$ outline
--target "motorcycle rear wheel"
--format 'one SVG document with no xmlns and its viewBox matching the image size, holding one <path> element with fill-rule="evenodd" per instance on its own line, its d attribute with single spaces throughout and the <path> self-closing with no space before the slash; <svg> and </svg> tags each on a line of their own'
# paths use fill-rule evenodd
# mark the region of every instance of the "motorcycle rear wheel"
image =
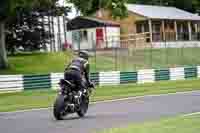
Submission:
<svg viewBox="0 0 200 133">
<path fill-rule="evenodd" d="M 58 95 L 58 98 L 57 96 L 56 100 L 54 104 L 53 111 L 54 116 L 56 119 L 57 120 L 63 120 L 64 116 L 66 116 L 65 107 L 65 103 L 64 96 L 62 95 Z"/>
</svg>

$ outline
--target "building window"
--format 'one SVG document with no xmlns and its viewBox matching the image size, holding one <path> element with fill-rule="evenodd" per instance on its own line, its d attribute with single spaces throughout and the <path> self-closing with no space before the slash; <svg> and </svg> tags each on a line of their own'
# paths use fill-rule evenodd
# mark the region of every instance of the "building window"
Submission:
<svg viewBox="0 0 200 133">
<path fill-rule="evenodd" d="M 169 20 L 167 21 L 166 19 L 165 24 L 165 39 L 168 41 L 175 41 L 176 39 L 176 34 L 175 30 L 174 21 Z"/>
<path fill-rule="evenodd" d="M 158 21 L 154 22 L 153 20 L 152 24 L 152 28 L 153 40 L 154 42 L 161 41 L 162 40 L 161 27 L 161 22 L 156 22 Z"/>
<path fill-rule="evenodd" d="M 136 32 L 138 33 L 142 33 L 142 24 L 136 24 Z"/>
<path fill-rule="evenodd" d="M 81 31 L 83 30 L 79 31 L 80 35 L 80 41 L 87 41 L 88 39 L 88 35 L 87 30 Z"/>
<path fill-rule="evenodd" d="M 149 30 L 148 23 L 144 22 L 142 23 L 137 23 L 136 26 L 136 32 L 139 33 L 149 32 Z"/>
<path fill-rule="evenodd" d="M 178 36 L 178 40 L 186 41 L 189 40 L 189 35 L 188 26 L 186 22 L 178 22 L 177 25 Z"/>
<path fill-rule="evenodd" d="M 88 40 L 88 38 L 87 31 L 85 29 L 83 32 L 83 38 L 84 40 Z"/>
</svg>

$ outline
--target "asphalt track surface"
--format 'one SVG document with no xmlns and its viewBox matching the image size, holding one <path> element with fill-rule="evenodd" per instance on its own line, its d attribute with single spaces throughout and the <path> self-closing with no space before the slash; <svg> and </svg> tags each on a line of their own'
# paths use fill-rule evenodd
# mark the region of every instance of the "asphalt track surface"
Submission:
<svg viewBox="0 0 200 133">
<path fill-rule="evenodd" d="M 56 121 L 53 117 L 51 109 L 47 109 L 36 111 L 32 111 L 13 113 L 0 113 L 0 132 L 3 133 L 93 133 L 107 128 L 118 127 L 122 127 L 128 124 L 132 123 L 136 123 L 151 120 L 156 120 L 165 117 L 169 117 L 196 112 L 200 112 L 200 91 L 186 93 L 155 96 L 150 96 L 120 101 L 102 103 L 94 104 L 90 105 L 89 111 L 85 118 L 80 119 L 75 115 L 77 114 L 68 116 L 65 120 L 61 121 Z"/>
</svg>

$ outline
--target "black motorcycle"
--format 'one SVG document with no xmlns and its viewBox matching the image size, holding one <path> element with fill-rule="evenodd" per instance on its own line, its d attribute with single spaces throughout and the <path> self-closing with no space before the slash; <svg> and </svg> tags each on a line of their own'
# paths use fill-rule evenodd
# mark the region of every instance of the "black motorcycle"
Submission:
<svg viewBox="0 0 200 133">
<path fill-rule="evenodd" d="M 63 120 L 63 118 L 69 114 L 76 113 L 77 113 L 79 117 L 84 117 L 87 112 L 89 104 L 89 97 L 92 91 L 92 89 L 88 87 L 88 89 L 86 89 L 83 91 L 75 91 L 76 89 L 75 90 L 76 85 L 75 85 L 69 81 L 62 79 L 61 79 L 59 83 L 60 88 L 59 93 L 54 104 L 53 111 L 54 117 L 58 120 Z"/>
</svg>

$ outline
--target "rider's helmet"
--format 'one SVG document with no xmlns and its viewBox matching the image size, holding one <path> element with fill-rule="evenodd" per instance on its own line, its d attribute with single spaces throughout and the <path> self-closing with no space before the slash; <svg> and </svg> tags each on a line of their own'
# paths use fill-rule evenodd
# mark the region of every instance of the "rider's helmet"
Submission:
<svg viewBox="0 0 200 133">
<path fill-rule="evenodd" d="M 89 58 L 89 53 L 86 51 L 80 51 L 79 53 L 79 57 L 84 58 L 82 59 L 88 60 Z"/>
</svg>

